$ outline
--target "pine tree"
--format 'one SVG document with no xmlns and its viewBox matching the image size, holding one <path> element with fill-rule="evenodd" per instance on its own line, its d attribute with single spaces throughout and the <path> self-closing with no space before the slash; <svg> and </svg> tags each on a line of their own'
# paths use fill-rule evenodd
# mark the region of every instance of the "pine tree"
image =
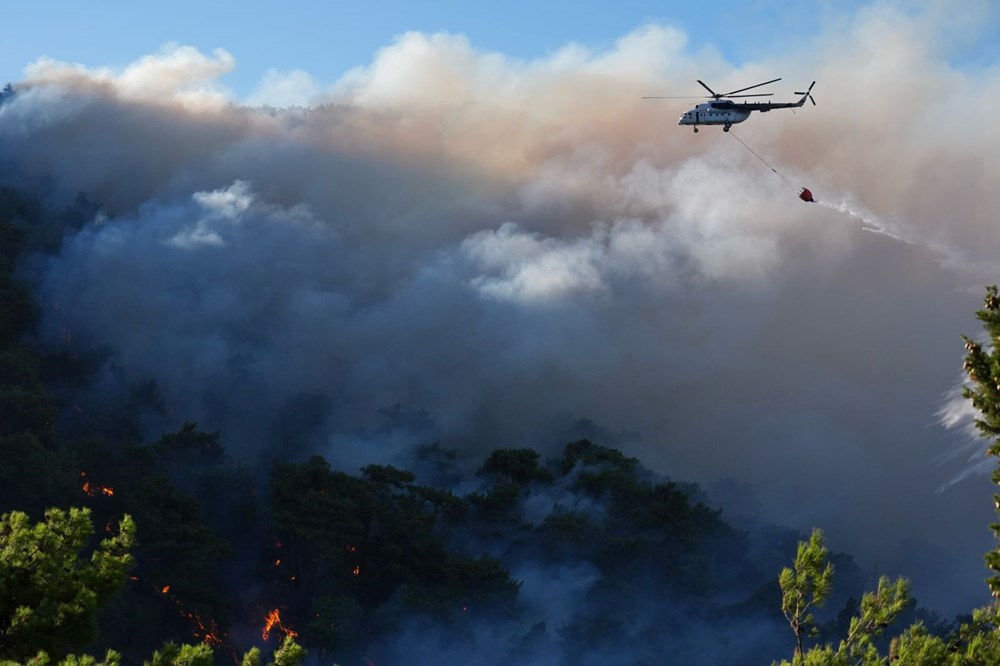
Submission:
<svg viewBox="0 0 1000 666">
<path fill-rule="evenodd" d="M 133 562 L 130 551 L 135 541 L 135 524 L 127 514 L 119 523 L 118 534 L 103 540 L 86 560 L 82 554 L 93 532 L 89 509 L 74 508 L 67 511 L 48 509 L 44 521 L 32 525 L 26 513 L 13 512 L 0 516 L 0 659 L 23 660 L 43 651 L 60 658 L 71 649 L 85 645 L 95 637 L 95 613 L 119 588 Z"/>
<path fill-rule="evenodd" d="M 832 586 L 834 567 L 827 560 L 827 549 L 824 544 L 822 530 L 814 529 L 808 541 L 799 542 L 795 561 L 792 567 L 784 567 L 779 577 L 779 583 L 782 590 L 782 612 L 794 632 L 796 640 L 795 655 L 801 655 L 803 651 L 803 637 L 814 630 L 815 621 L 810 609 L 814 607 L 822 607 L 830 593 Z"/>
<path fill-rule="evenodd" d="M 964 388 L 964 395 L 980 413 L 975 423 L 983 436 L 991 440 L 987 453 L 992 456 L 1000 457 L 1000 296 L 996 285 L 987 287 L 983 308 L 976 313 L 977 318 L 982 321 L 990 340 L 988 350 L 984 349 L 983 345 L 963 335 L 967 352 L 963 366 L 971 382 Z M 1000 545 L 985 556 L 987 567 L 994 573 L 986 580 L 994 597 L 1000 597 Z M 996 538 L 1000 541 L 1000 524 L 995 523 L 990 526 Z M 1000 486 L 1000 465 L 993 472 L 993 482 Z M 994 505 L 1000 514 L 1000 494 L 994 494 Z"/>
</svg>

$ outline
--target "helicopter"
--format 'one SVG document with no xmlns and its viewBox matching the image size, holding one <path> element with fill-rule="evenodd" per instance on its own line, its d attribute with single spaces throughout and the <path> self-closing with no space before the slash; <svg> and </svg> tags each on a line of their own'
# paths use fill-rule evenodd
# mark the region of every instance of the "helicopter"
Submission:
<svg viewBox="0 0 1000 666">
<path fill-rule="evenodd" d="M 711 94 L 703 97 L 713 101 L 701 103 L 683 114 L 678 121 L 678 125 L 691 125 L 695 133 L 699 132 L 698 125 L 722 125 L 725 132 L 730 131 L 732 125 L 745 121 L 753 111 L 767 112 L 773 109 L 794 108 L 803 106 L 807 98 L 813 105 L 817 104 L 810 93 L 816 82 L 814 80 L 806 91 L 793 93 L 802 96 L 797 102 L 733 102 L 731 98 L 770 96 L 774 93 L 737 94 L 742 92 L 780 81 L 780 77 L 772 80 L 725 93 L 717 93 L 701 80 L 696 81 Z M 642 99 L 682 99 L 687 97 L 646 96 Z"/>
</svg>

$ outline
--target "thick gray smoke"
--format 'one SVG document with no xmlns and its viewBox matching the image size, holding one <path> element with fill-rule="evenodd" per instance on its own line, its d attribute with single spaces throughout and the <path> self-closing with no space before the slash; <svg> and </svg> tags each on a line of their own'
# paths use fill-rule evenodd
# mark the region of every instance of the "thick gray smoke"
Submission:
<svg viewBox="0 0 1000 666">
<path fill-rule="evenodd" d="M 9 179 L 50 183 L 59 193 L 87 192 L 106 212 L 73 236 L 37 273 L 51 343 L 106 344 L 133 378 L 156 378 L 176 419 L 222 428 L 228 448 L 248 456 L 299 456 L 317 449 L 342 466 L 404 459 L 409 446 L 429 433 L 474 460 L 493 447 L 527 445 L 553 452 L 574 420 L 586 418 L 621 436 L 615 443 L 659 472 L 711 486 L 724 477 L 753 483 L 754 497 L 730 497 L 734 506 L 795 527 L 824 526 L 833 548 L 852 551 L 881 572 L 911 575 L 918 599 L 944 610 L 966 609 L 986 597 L 979 557 L 990 545 L 988 483 L 978 476 L 936 494 L 961 468 L 961 460 L 937 464 L 961 440 L 935 424 L 962 359 L 960 333 L 973 333 L 982 284 L 995 281 L 1000 232 L 993 211 L 1000 127 L 961 110 L 993 109 L 1000 98 L 1000 71 L 994 63 L 953 65 L 957 49 L 987 12 L 965 2 L 960 20 L 945 5 L 916 13 L 877 3 L 804 44 L 735 66 L 665 25 L 640 28 L 603 53 L 570 46 L 534 62 L 479 51 L 460 35 L 407 33 L 326 90 L 302 72 L 270 75 L 252 101 L 309 101 L 310 108 L 251 107 L 226 98 L 216 79 L 235 65 L 230 55 L 171 46 L 119 72 L 40 59 L 0 111 L 0 163 Z M 734 130 L 792 181 L 806 185 L 830 207 L 810 205 L 722 131 L 691 132 L 674 125 L 686 102 L 641 100 L 642 95 L 696 94 L 698 77 L 718 89 L 732 89 L 782 75 L 775 100 L 816 81 L 817 106 L 758 115 Z M 397 404 L 429 414 L 431 423 L 384 425 L 378 410 Z M 870 210 L 896 238 L 873 234 L 837 209 Z"/>
</svg>

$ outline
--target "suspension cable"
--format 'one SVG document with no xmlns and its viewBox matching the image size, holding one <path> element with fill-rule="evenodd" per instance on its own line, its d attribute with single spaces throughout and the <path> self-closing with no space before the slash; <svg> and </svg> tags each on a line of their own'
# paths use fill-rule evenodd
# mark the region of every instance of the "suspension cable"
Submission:
<svg viewBox="0 0 1000 666">
<path fill-rule="evenodd" d="M 750 147 L 732 131 L 730 130 L 729 134 L 735 138 L 740 143 L 752 154 L 773 172 L 785 181 L 790 186 L 797 191 L 801 189 L 789 180 L 784 175 L 779 172 L 770 164 Z"/>
</svg>

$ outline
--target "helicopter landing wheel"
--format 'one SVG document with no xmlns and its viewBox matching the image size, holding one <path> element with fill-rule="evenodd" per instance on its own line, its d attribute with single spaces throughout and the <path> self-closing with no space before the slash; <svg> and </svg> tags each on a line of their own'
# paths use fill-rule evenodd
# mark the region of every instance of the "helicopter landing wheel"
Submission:
<svg viewBox="0 0 1000 666">
<path fill-rule="evenodd" d="M 693 128 L 694 133 L 698 133 L 699 131 L 700 130 L 696 127 Z"/>
<path fill-rule="evenodd" d="M 729 132 L 731 127 L 731 125 L 730 124 L 726 124 L 723 129 L 724 129 L 725 132 Z"/>
</svg>

